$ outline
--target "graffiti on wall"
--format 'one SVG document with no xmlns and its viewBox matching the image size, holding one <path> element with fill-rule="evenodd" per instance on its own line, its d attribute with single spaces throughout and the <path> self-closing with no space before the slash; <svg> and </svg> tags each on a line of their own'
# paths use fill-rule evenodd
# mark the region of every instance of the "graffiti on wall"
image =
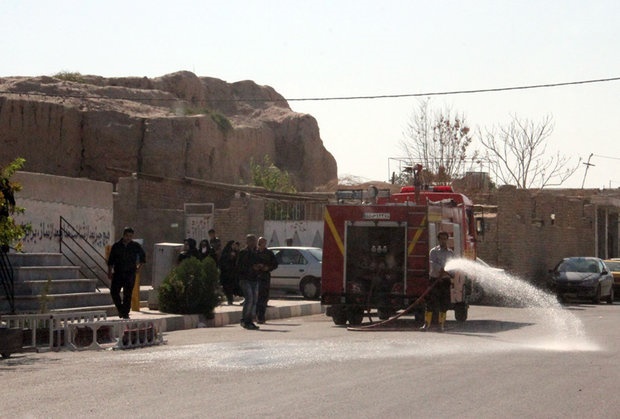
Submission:
<svg viewBox="0 0 620 419">
<path fill-rule="evenodd" d="M 284 246 L 289 239 L 292 245 L 299 246 L 305 246 L 322 247 L 323 243 L 323 221 L 265 221 L 264 226 L 264 235 L 268 240 L 268 246 Z"/>
<path fill-rule="evenodd" d="M 103 248 L 111 242 L 111 233 L 109 230 L 105 231 L 100 231 L 97 226 L 90 226 L 83 223 L 74 226 L 77 232 L 65 232 L 63 236 L 71 238 L 81 238 L 87 241 L 96 248 Z M 32 224 L 32 229 L 23 239 L 24 244 L 39 245 L 45 241 L 49 242 L 51 241 L 58 242 L 61 236 L 60 227 L 52 223 L 39 222 L 38 225 Z"/>
</svg>

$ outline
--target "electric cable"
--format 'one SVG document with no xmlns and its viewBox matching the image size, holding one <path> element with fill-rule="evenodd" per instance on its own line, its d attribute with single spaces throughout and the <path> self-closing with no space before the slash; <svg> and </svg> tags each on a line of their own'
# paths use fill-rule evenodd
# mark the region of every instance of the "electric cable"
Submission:
<svg viewBox="0 0 620 419">
<path fill-rule="evenodd" d="M 353 96 L 319 97 L 295 98 L 277 98 L 273 99 L 251 98 L 210 99 L 207 101 L 216 103 L 221 102 L 273 102 L 328 101 L 357 100 L 366 100 L 439 96 L 486 93 L 536 89 L 579 85 L 620 81 L 620 77 L 609 77 L 611 78 L 593 79 L 576 81 L 516 86 L 462 90 L 416 93 Z M 87 99 L 101 99 L 114 100 L 174 102 L 183 100 L 178 98 L 134 97 L 120 97 L 112 98 L 101 95 L 85 95 L 65 93 L 18 92 L 7 91 L 0 91 L 0 95 L 6 94 L 34 96 Z"/>
</svg>

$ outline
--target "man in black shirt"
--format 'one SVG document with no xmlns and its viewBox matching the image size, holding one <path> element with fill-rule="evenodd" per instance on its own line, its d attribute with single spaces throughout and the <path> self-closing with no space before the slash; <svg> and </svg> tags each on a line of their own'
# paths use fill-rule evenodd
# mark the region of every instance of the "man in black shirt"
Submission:
<svg viewBox="0 0 620 419">
<path fill-rule="evenodd" d="M 257 250 L 257 237 L 251 233 L 246 236 L 246 247 L 239 252 L 237 260 L 237 270 L 239 285 L 243 293 L 244 299 L 242 313 L 241 326 L 246 329 L 251 330 L 257 330 L 260 328 L 252 321 L 256 313 L 256 306 L 258 295 L 258 265 L 259 261 L 256 254 Z"/>
<path fill-rule="evenodd" d="M 134 286 L 136 273 L 139 272 L 140 268 L 146 261 L 145 253 L 141 245 L 133 240 L 134 230 L 130 227 L 125 227 L 123 231 L 123 237 L 118 241 L 113 244 L 108 259 L 108 277 L 111 281 L 110 293 L 113 301 L 118 311 L 119 318 L 129 319 L 129 313 L 131 305 L 132 292 Z M 122 288 L 123 293 L 123 297 L 121 301 L 120 292 Z"/>
<path fill-rule="evenodd" d="M 271 272 L 279 266 L 274 252 L 267 248 L 267 240 L 263 237 L 258 238 L 258 246 L 256 254 L 258 263 L 256 266 L 257 270 L 258 288 L 258 293 L 256 310 L 258 323 L 260 324 L 264 324 L 266 319 L 266 312 L 268 305 L 270 286 Z"/>
</svg>

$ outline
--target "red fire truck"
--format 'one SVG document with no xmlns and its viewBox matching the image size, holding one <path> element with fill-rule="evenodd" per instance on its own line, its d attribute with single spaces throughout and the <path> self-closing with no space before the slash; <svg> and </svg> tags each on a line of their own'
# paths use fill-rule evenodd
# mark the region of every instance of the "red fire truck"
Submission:
<svg viewBox="0 0 620 419">
<path fill-rule="evenodd" d="M 438 186 L 425 188 L 409 186 L 401 189 L 400 193 L 381 195 L 374 187 L 368 191 L 342 191 L 337 194 L 338 203 L 326 206 L 324 217 L 324 237 L 321 288 L 321 303 L 327 306 L 326 312 L 337 325 L 360 325 L 366 312 L 376 308 L 380 319 L 386 319 L 407 307 L 425 292 L 429 286 L 429 250 L 437 244 L 437 232 L 444 231 L 449 233 L 449 245 L 457 257 L 476 259 L 476 227 L 471 199 L 459 193 L 455 193 L 450 186 Z M 457 281 L 453 280 L 452 301 L 457 321 L 466 321 L 468 310 L 466 284 L 462 276 Z M 422 304 L 415 313 L 418 320 L 423 310 Z"/>
</svg>

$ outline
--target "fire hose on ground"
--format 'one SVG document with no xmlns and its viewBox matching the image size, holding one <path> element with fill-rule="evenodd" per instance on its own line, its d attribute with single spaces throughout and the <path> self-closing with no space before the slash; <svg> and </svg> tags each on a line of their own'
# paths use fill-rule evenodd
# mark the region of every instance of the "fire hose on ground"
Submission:
<svg viewBox="0 0 620 419">
<path fill-rule="evenodd" d="M 428 288 L 413 302 L 401 312 L 392 317 L 382 321 L 363 326 L 347 327 L 347 330 L 352 331 L 371 331 L 375 329 L 380 329 L 380 327 L 388 325 L 402 316 L 408 313 L 419 304 L 421 303 L 426 296 L 433 288 L 439 281 L 435 281 L 430 284 Z M 394 328 L 389 330 L 395 330 Z"/>
</svg>

